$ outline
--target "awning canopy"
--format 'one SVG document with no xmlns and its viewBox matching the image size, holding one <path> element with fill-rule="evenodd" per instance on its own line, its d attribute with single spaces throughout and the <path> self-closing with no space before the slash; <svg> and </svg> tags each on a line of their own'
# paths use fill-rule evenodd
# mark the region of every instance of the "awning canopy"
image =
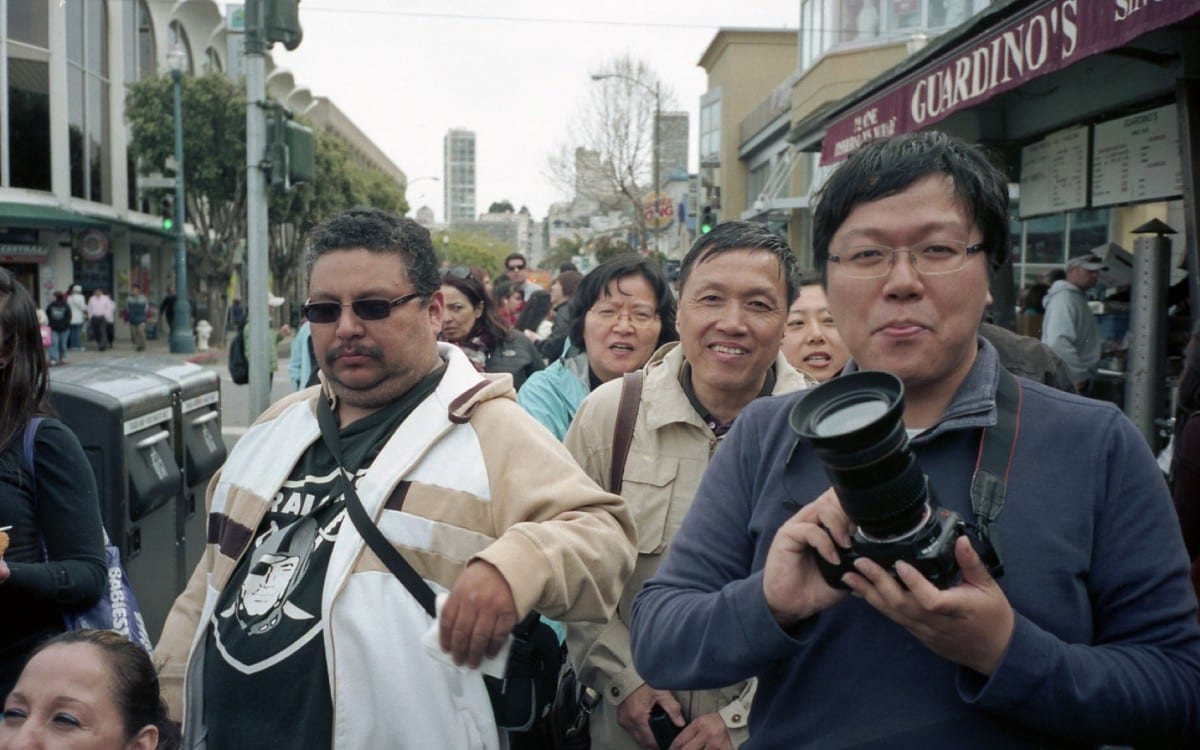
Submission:
<svg viewBox="0 0 1200 750">
<path fill-rule="evenodd" d="M 1177 23 L 1200 12 L 1197 0 L 1160 0 L 1150 3 L 1111 3 L 1088 0 L 1039 0 L 1016 12 L 997 25 L 972 25 L 970 33 L 935 54 L 922 55 L 923 61 L 914 66 L 901 65 L 891 72 L 899 77 L 876 87 L 868 85 L 861 97 L 852 96 L 826 123 L 820 163 L 824 166 L 839 161 L 869 141 L 926 128 L 959 111 L 969 108 L 1039 77 L 1061 70 L 1090 56 L 1115 49 L 1144 34 Z"/>
<path fill-rule="evenodd" d="M 74 228 L 85 229 L 89 228 L 108 229 L 111 223 L 55 207 L 35 204 L 0 202 L 0 226 L 35 229 L 44 228 Z"/>
</svg>

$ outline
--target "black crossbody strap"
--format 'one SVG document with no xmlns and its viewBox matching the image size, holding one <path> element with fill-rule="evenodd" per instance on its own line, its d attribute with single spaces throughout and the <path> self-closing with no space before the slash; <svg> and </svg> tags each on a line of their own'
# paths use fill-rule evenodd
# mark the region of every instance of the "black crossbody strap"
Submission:
<svg viewBox="0 0 1200 750">
<path fill-rule="evenodd" d="M 1001 366 L 996 394 L 997 422 L 995 426 L 984 429 L 975 473 L 972 481 L 971 492 L 972 506 L 979 523 L 985 527 L 996 520 L 1004 505 L 1008 478 L 1019 432 L 1022 391 L 1016 378 Z"/>
<path fill-rule="evenodd" d="M 622 381 L 622 389 L 614 429 L 609 483 L 608 491 L 614 494 L 621 494 L 625 468 L 635 429 L 642 391 L 644 372 L 640 369 L 624 374 Z"/>
<path fill-rule="evenodd" d="M 436 618 L 436 597 L 432 589 L 407 561 L 386 539 L 375 523 L 369 517 L 359 498 L 343 463 L 337 424 L 327 399 L 323 395 L 318 397 L 317 415 L 323 441 L 338 463 L 348 514 L 355 527 L 368 546 L 388 569 L 406 588 L 431 617 Z M 402 483 L 398 489 L 401 506 L 409 483 Z"/>
</svg>

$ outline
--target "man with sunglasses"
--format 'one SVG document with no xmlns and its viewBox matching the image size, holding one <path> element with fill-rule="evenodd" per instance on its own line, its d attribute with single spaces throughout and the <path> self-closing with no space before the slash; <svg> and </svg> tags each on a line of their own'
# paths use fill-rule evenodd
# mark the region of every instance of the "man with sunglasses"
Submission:
<svg viewBox="0 0 1200 750">
<path fill-rule="evenodd" d="M 1155 460 L 1137 429 L 1113 406 L 1017 378 L 1010 409 L 995 349 L 975 332 L 989 298 L 989 281 L 1009 251 L 1008 183 L 978 147 L 940 133 L 922 132 L 866 143 L 828 179 L 813 214 L 813 249 L 834 318 L 852 357 L 845 370 L 887 370 L 904 383 L 903 426 L 936 504 L 978 524 L 971 489 L 984 438 L 1002 415 L 1016 417 L 1012 436 L 1001 443 L 1005 500 L 991 508 L 989 529 L 1003 561 L 1003 576 L 993 577 L 965 535 L 952 548 L 961 575 L 940 588 L 903 560 L 888 569 L 863 556 L 839 579 L 850 591 L 831 587 L 818 569 L 817 556 L 833 564 L 850 542 L 851 524 L 813 447 L 793 430 L 789 418 L 807 394 L 755 401 L 746 408 L 711 463 L 667 558 L 634 603 L 631 631 L 635 667 L 654 685 L 671 688 L 703 688 L 757 675 L 760 683 L 751 715 L 752 748 L 966 748 L 1093 747 L 1104 744 L 1162 747 L 1200 747 L 1200 627 L 1179 527 Z"/>
<path fill-rule="evenodd" d="M 510 377 L 480 375 L 457 347 L 437 342 L 443 305 L 437 262 L 428 232 L 412 220 L 361 207 L 334 216 L 311 231 L 308 242 L 309 298 L 305 308 L 322 383 L 285 398 L 268 409 L 240 440 L 208 490 L 210 549 L 168 617 L 158 649 L 165 692 L 192 748 L 321 747 L 343 749 L 376 747 L 497 748 L 502 744 L 478 665 L 504 647 L 514 624 L 534 610 L 562 621 L 605 619 L 633 562 L 633 524 L 623 501 L 592 483 L 559 444 L 516 404 Z M 437 622 L 364 541 L 359 529 L 375 529 L 443 600 Z"/>
<path fill-rule="evenodd" d="M 528 300 L 534 292 L 543 290 L 542 286 L 528 279 L 527 274 L 527 261 L 524 255 L 520 253 L 511 253 L 505 259 L 505 275 L 514 285 L 523 291 L 524 299 Z"/>
</svg>

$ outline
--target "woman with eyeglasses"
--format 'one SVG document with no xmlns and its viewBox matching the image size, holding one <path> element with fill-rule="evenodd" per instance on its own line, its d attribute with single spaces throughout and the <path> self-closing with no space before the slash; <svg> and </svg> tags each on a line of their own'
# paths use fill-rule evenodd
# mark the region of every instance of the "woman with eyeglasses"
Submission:
<svg viewBox="0 0 1200 750">
<path fill-rule="evenodd" d="M 601 264 L 584 276 L 569 303 L 570 341 L 581 353 L 558 360 L 545 370 L 532 376 L 518 395 L 518 402 L 561 441 L 564 437 L 580 403 L 598 385 L 642 367 L 659 347 L 678 338 L 675 326 L 676 302 L 663 271 L 655 262 L 636 255 L 623 255 Z"/>
<path fill-rule="evenodd" d="M 440 340 L 456 344 L 468 357 L 479 371 L 493 373 L 507 372 L 512 375 L 514 387 L 519 390 L 531 374 L 544 368 L 543 360 L 527 337 L 510 329 L 501 319 L 494 303 L 479 280 L 466 268 L 455 268 L 443 275 L 441 289 L 444 300 Z"/>
</svg>

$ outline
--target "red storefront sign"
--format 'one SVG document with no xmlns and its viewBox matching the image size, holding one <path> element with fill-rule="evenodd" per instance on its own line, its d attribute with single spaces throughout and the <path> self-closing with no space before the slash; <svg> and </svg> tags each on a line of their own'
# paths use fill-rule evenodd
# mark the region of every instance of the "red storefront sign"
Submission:
<svg viewBox="0 0 1200 750">
<path fill-rule="evenodd" d="M 956 112 L 975 105 L 1036 78 L 1062 69 L 1087 57 L 1116 48 L 1144 34 L 1200 13 L 1200 5 L 1194 0 L 1051 0 L 1031 7 L 999 27 L 965 42 L 944 56 L 912 74 L 828 127 L 823 140 L 821 165 L 838 162 L 870 140 L 926 128 Z"/>
</svg>

